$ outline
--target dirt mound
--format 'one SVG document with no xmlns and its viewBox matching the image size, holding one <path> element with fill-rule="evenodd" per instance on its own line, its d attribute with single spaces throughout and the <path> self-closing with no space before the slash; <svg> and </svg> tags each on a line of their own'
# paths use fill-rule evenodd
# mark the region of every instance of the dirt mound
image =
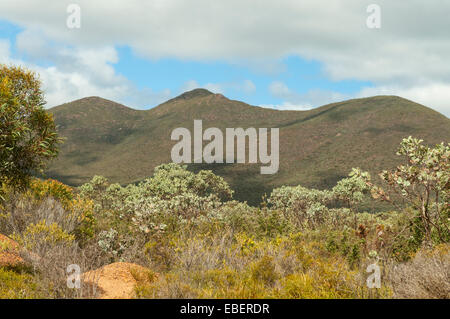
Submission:
<svg viewBox="0 0 450 319">
<path fill-rule="evenodd" d="M 6 236 L 0 234 L 0 267 L 12 266 L 12 267 L 21 265 L 26 262 L 19 256 L 19 244 Z"/>
<path fill-rule="evenodd" d="M 135 287 L 138 282 L 146 281 L 150 281 L 154 275 L 151 271 L 143 267 L 132 263 L 119 262 L 107 265 L 95 270 L 87 272 L 82 274 L 82 279 L 84 284 L 95 285 L 98 290 L 100 299 L 129 299 L 135 297 Z"/>
</svg>

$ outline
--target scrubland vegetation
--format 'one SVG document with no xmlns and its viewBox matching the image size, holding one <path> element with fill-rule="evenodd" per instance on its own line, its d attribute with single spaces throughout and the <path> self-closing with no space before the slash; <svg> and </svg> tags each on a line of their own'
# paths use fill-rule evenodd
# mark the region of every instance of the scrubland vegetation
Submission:
<svg viewBox="0 0 450 319">
<path fill-rule="evenodd" d="M 232 200 L 233 192 L 222 178 L 206 170 L 195 174 L 176 164 L 165 164 L 156 168 L 153 176 L 136 185 L 109 184 L 106 178 L 95 176 L 91 182 L 74 189 L 52 180 L 45 181 L 34 179 L 26 191 L 16 192 L 3 185 L 4 201 L 0 218 L 0 232 L 9 236 L 23 247 L 22 254 L 28 265 L 17 269 L 2 269 L 0 284 L 1 297 L 94 297 L 96 292 L 89 286 L 74 290 L 66 287 L 66 265 L 79 264 L 84 272 L 117 261 L 133 262 L 149 268 L 148 278 L 139 278 L 135 295 L 142 298 L 448 298 L 450 292 L 449 271 L 450 261 L 449 246 L 449 147 L 442 144 L 432 148 L 424 147 L 420 141 L 410 138 L 402 142 L 399 154 L 408 156 L 407 164 L 394 171 L 380 173 L 386 182 L 383 188 L 375 185 L 369 174 L 355 169 L 331 190 L 318 190 L 287 186 L 276 189 L 257 208 Z M 367 213 L 358 211 L 358 203 L 369 196 L 382 200 L 406 200 L 404 208 L 397 211 Z M 369 289 L 366 284 L 368 265 L 374 263 L 381 267 L 381 287 Z"/>
<path fill-rule="evenodd" d="M 135 294 L 136 298 L 450 298 L 449 198 L 450 194 L 450 145 L 443 143 L 430 148 L 412 137 L 402 140 L 397 154 L 405 159 L 405 164 L 375 176 L 356 168 L 329 190 L 310 189 L 300 186 L 286 186 L 275 189 L 256 206 L 233 200 L 233 191 L 223 178 L 207 170 L 194 173 L 177 164 L 158 165 L 151 177 L 139 183 L 122 186 L 99 176 L 78 188 L 72 188 L 57 181 L 31 178 L 32 173 L 43 168 L 46 160 L 57 155 L 58 137 L 51 117 L 42 112 L 41 93 L 33 76 L 18 69 L 0 70 L 0 130 L 0 233 L 17 242 L 23 263 L 0 266 L 0 298 L 93 298 L 99 294 L 94 284 L 83 284 L 79 290 L 67 287 L 67 266 L 77 264 L 84 273 L 118 261 L 135 263 L 145 267 L 149 272 L 134 274 L 136 281 Z M 392 202 L 396 210 L 368 214 L 359 208 L 361 202 L 369 200 Z M 368 289 L 366 281 L 370 274 L 366 272 L 367 266 L 376 263 L 381 269 L 381 287 Z M 0 241 L 0 256 L 18 249 Z M 14 78 L 22 79 L 26 85 L 11 85 Z"/>
</svg>

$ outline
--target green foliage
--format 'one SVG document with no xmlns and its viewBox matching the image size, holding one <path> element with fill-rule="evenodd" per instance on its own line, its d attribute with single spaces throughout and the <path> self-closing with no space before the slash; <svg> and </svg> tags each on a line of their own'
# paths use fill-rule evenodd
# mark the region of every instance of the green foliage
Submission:
<svg viewBox="0 0 450 319">
<path fill-rule="evenodd" d="M 46 112 L 43 107 L 45 103 L 40 82 L 36 74 L 19 67 L 10 67 L 0 64 L 0 181 L 22 189 L 26 186 L 33 172 L 41 172 L 49 159 L 56 157 L 58 150 L 57 146 L 60 141 L 58 137 L 52 115 Z"/>
<path fill-rule="evenodd" d="M 118 233 L 117 231 L 113 229 L 109 229 L 108 231 L 101 231 L 98 235 L 97 237 L 99 246 L 103 251 L 111 256 L 111 260 L 113 260 L 117 257 L 120 257 L 123 252 L 125 248 L 120 242 L 119 238 Z"/>
<path fill-rule="evenodd" d="M 272 257 L 268 256 L 264 256 L 252 265 L 251 266 L 251 276 L 254 281 L 261 281 L 264 285 L 268 285 L 270 286 L 274 284 L 279 277 L 276 270 L 276 265 Z"/>
<path fill-rule="evenodd" d="M 281 210 L 289 218 L 295 221 L 296 224 L 305 226 L 306 224 L 313 225 L 321 222 L 330 215 L 328 209 L 326 206 L 332 199 L 332 193 L 325 190 L 308 189 L 299 185 L 295 187 L 285 186 L 280 188 L 274 189 L 267 201 L 269 208 Z"/>
<path fill-rule="evenodd" d="M 289 186 L 284 186 L 280 188 L 274 189 L 268 200 L 268 202 L 273 208 L 286 210 L 289 209 L 299 211 L 306 211 L 312 205 L 316 203 L 325 204 L 331 200 L 331 196 L 330 192 L 313 189 L 308 189 L 304 187 L 300 186 L 293 187 Z"/>
<path fill-rule="evenodd" d="M 28 225 L 26 229 L 23 233 L 19 234 L 13 234 L 12 238 L 22 246 L 29 250 L 34 250 L 37 245 L 47 245 L 51 247 L 58 245 L 67 245 L 73 243 L 76 237 L 65 232 L 58 224 L 54 223 L 48 224 L 44 219 L 36 224 L 32 224 Z"/>
<path fill-rule="evenodd" d="M 0 299 L 31 299 L 42 298 L 46 297 L 45 291 L 40 291 L 37 286 L 32 274 L 26 273 L 18 273 L 12 270 L 5 269 L 0 267 Z"/>
<path fill-rule="evenodd" d="M 266 238 L 254 239 L 244 233 L 232 235 L 223 229 L 218 235 L 190 235 L 190 241 L 184 240 L 185 233 L 177 234 L 169 241 L 155 241 L 148 245 L 151 250 L 151 259 L 158 257 L 171 261 L 166 267 L 161 269 L 158 279 L 147 285 L 139 287 L 139 297 L 146 298 L 366 298 L 370 293 L 360 279 L 358 269 L 352 270 L 346 259 L 338 256 L 325 254 L 319 241 L 313 240 L 302 234 L 293 234 L 270 240 Z M 390 297 L 390 290 L 384 285 L 378 293 L 378 298 Z M 162 247 L 166 247 L 165 255 L 156 253 L 163 252 Z M 228 243 L 231 238 L 233 244 Z"/>
<path fill-rule="evenodd" d="M 208 171 L 201 171 L 195 174 L 186 170 L 186 166 L 171 163 L 158 166 L 155 170 L 154 176 L 145 180 L 137 185 L 130 185 L 123 187 L 117 184 L 109 184 L 106 178 L 99 176 L 95 176 L 92 181 L 80 187 L 80 195 L 93 201 L 97 212 L 103 212 L 104 218 L 113 220 L 111 225 L 114 229 L 121 228 L 125 232 L 139 232 L 144 236 L 160 225 L 165 225 L 164 219 L 171 218 L 164 215 L 173 215 L 182 219 L 195 218 L 208 213 L 222 206 L 224 200 L 231 199 L 232 191 L 224 180 Z"/>
<path fill-rule="evenodd" d="M 258 227 L 253 231 L 257 235 L 261 235 L 265 237 L 275 237 L 278 235 L 286 234 L 292 229 L 292 225 L 290 221 L 280 212 L 276 210 L 271 210 L 263 209 L 257 212 L 257 217 Z"/>
<path fill-rule="evenodd" d="M 93 203 L 89 200 L 81 197 L 73 192 L 72 188 L 57 181 L 53 180 L 49 180 L 43 181 L 39 179 L 32 179 L 29 184 L 29 188 L 25 192 L 17 193 L 11 187 L 3 186 L 5 196 L 4 207 L 0 207 L 0 231 L 9 234 L 16 233 L 16 235 L 24 232 L 29 225 L 34 225 L 38 224 L 44 220 L 49 224 L 57 224 L 69 234 L 75 236 L 78 241 L 82 244 L 86 242 L 94 236 L 97 221 L 94 215 Z"/>
<path fill-rule="evenodd" d="M 262 196 L 283 185 L 299 185 L 319 189 L 331 189 L 341 177 L 346 176 L 354 166 L 368 169 L 373 177 L 383 169 L 395 167 L 401 160 L 395 156 L 395 150 L 402 138 L 409 135 L 419 136 L 429 143 L 437 143 L 450 140 L 450 119 L 422 105 L 394 96 L 379 96 L 345 101 L 304 111 L 281 112 L 273 109 L 257 107 L 209 93 L 209 95 L 175 99 L 144 112 L 96 97 L 81 99 L 50 109 L 59 127 L 61 136 L 67 137 L 67 141 L 61 147 L 61 154 L 51 165 L 51 176 L 71 185 L 80 185 L 89 181 L 90 177 L 100 173 L 112 182 L 124 185 L 145 179 L 154 167 L 170 161 L 170 151 L 175 142 L 170 140 L 170 132 L 177 127 L 191 128 L 194 119 L 203 118 L 203 128 L 216 127 L 225 132 L 226 127 L 280 127 L 280 157 L 282 165 L 278 174 L 270 175 L 260 175 L 260 165 L 190 164 L 189 170 L 212 169 L 214 174 L 224 177 L 235 192 L 233 198 L 254 205 L 259 205 Z M 378 204 L 370 210 L 385 210 L 386 204 Z"/>
<path fill-rule="evenodd" d="M 50 196 L 56 199 L 61 202 L 65 206 L 69 206 L 71 201 L 74 199 L 74 196 L 72 188 L 62 183 L 55 180 L 49 179 L 44 181 L 37 179 L 33 179 L 29 186 L 29 190 L 34 194 L 36 198 L 41 199 L 46 198 L 44 197 Z"/>
<path fill-rule="evenodd" d="M 95 175 L 90 182 L 80 186 L 79 190 L 81 195 L 89 198 L 101 206 L 96 207 L 99 209 L 105 208 L 105 205 L 107 205 L 107 201 L 109 198 L 105 196 L 106 194 L 105 192 L 109 186 L 108 180 L 102 176 Z M 120 188 L 120 185 L 117 186 Z"/>
<path fill-rule="evenodd" d="M 367 183 L 370 179 L 370 174 L 366 172 L 362 172 L 359 168 L 353 168 L 349 175 L 349 177 L 338 181 L 337 185 L 333 187 L 332 192 L 334 196 L 337 200 L 343 201 L 347 206 L 347 207 L 352 208 L 356 204 L 360 202 L 364 199 L 364 196 L 370 189 Z"/>
<path fill-rule="evenodd" d="M 227 200 L 231 199 L 233 192 L 222 178 L 214 174 L 210 171 L 200 171 L 197 175 L 187 170 L 187 166 L 173 163 L 169 164 L 163 164 L 155 168 L 154 176 L 140 184 L 140 187 L 144 189 L 144 194 L 157 197 L 164 200 L 170 199 L 176 196 L 184 195 L 188 193 L 194 194 L 201 197 L 208 197 L 212 195 L 221 200 Z"/>
<path fill-rule="evenodd" d="M 189 172 L 184 165 L 168 164 L 157 168 L 154 175 L 140 183 L 123 186 L 111 183 L 104 177 L 96 176 L 88 183 L 76 190 L 54 181 L 33 180 L 26 192 L 18 194 L 3 186 L 7 199 L 0 211 L 0 227 L 7 221 L 15 226 L 1 229 L 16 230 L 13 237 L 24 248 L 38 256 L 45 256 L 41 263 L 54 253 L 56 269 L 67 262 L 62 256 L 72 257 L 71 250 L 61 248 L 72 246 L 83 255 L 96 252 L 103 262 L 128 261 L 148 266 L 152 270 L 142 278 L 134 274 L 137 282 L 136 293 L 140 298 L 390 298 L 394 290 L 398 296 L 414 285 L 409 281 L 391 279 L 397 265 L 410 261 L 410 272 L 416 273 L 422 264 L 438 273 L 420 275 L 425 279 L 432 278 L 433 295 L 442 295 L 442 290 L 436 284 L 446 276 L 445 267 L 448 256 L 448 243 L 441 246 L 437 265 L 426 264 L 422 244 L 427 235 L 423 220 L 415 207 L 396 212 L 375 213 L 357 212 L 357 205 L 369 191 L 381 198 L 388 196 L 382 189 L 374 185 L 368 173 L 355 169 L 330 191 L 311 189 L 301 186 L 276 188 L 262 207 L 253 207 L 244 202 L 232 201 L 232 192 L 226 181 L 209 171 Z M 375 261 L 382 267 L 382 287 L 374 291 L 366 287 L 366 266 Z M 445 187 L 441 185 L 442 189 L 438 207 L 449 206 Z M 427 181 L 434 185 L 439 184 L 433 172 Z M 439 241 L 438 232 L 434 231 L 430 234 L 435 242 Z M 350 208 L 338 208 L 337 201 L 346 203 Z M 39 268 L 40 275 L 51 265 Z M 30 286 L 23 289 L 32 293 L 34 288 Z M 435 155 L 445 163 L 444 155 Z M 5 296 L 9 296 L 11 290 L 4 290 Z M 34 279 L 39 278 L 37 272 L 32 274 Z M 17 278 L 19 283 L 27 278 Z M 52 284 L 59 280 L 52 278 Z"/>
<path fill-rule="evenodd" d="M 450 239 L 450 211 L 448 203 L 450 195 L 450 144 L 446 145 L 443 143 L 437 145 L 433 148 L 423 145 L 421 140 L 410 137 L 402 140 L 398 153 L 396 154 L 406 156 L 406 164 L 398 166 L 394 171 L 384 171 L 379 175 L 387 184 L 390 191 L 399 195 L 417 210 L 417 215 L 422 222 L 415 227 L 423 227 L 426 241 L 429 243 L 433 242 L 438 243 L 448 242 Z M 390 200 L 388 196 L 380 196 L 384 199 Z M 383 193 L 383 191 L 378 190 L 374 193 Z"/>
<path fill-rule="evenodd" d="M 333 254 L 338 254 L 347 260 L 350 267 L 356 268 L 361 260 L 362 251 L 361 250 L 364 245 L 364 241 L 357 237 L 357 233 L 348 231 L 350 230 L 348 229 L 341 231 L 333 231 L 326 236 L 326 240 L 325 247 L 327 251 Z"/>
</svg>

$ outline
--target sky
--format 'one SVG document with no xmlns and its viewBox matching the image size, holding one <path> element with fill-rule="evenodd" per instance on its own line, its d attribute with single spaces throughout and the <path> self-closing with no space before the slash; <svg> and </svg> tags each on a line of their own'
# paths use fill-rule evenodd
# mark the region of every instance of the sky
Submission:
<svg viewBox="0 0 450 319">
<path fill-rule="evenodd" d="M 42 80 L 48 108 L 88 96 L 100 96 L 137 109 L 148 109 L 191 89 L 201 87 L 250 104 L 283 110 L 288 109 L 304 110 L 347 99 L 378 95 L 397 95 L 425 105 L 450 117 L 450 0 L 419 1 L 335 0 L 319 1 L 285 0 L 216 0 L 150 0 L 146 1 L 90 0 L 51 1 L 43 0 L 1 0 L 0 5 L 0 63 L 21 65 L 37 72 Z M 79 8 L 79 20 L 75 18 L 72 3 Z M 374 3 L 380 11 L 372 11 Z M 74 21 L 79 21 L 79 27 L 74 27 Z"/>
</svg>

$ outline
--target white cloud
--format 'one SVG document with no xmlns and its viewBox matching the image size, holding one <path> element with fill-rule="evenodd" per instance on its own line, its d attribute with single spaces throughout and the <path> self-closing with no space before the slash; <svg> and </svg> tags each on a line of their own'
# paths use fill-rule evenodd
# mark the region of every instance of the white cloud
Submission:
<svg viewBox="0 0 450 319">
<path fill-rule="evenodd" d="M 376 95 L 396 95 L 413 101 L 434 109 L 448 117 L 450 116 L 450 104 L 447 102 L 450 101 L 450 84 L 442 83 L 435 83 L 424 86 L 419 86 L 407 88 L 403 88 L 399 86 L 383 86 L 367 87 L 362 89 L 358 92 L 351 94 L 342 94 L 338 92 L 319 90 L 311 90 L 303 94 L 299 94 L 290 90 L 283 82 L 272 82 L 269 88 L 269 92 L 274 96 L 283 100 L 282 104 L 274 105 L 263 105 L 263 107 L 270 107 L 282 110 L 305 110 L 331 103 L 353 98 L 369 97 Z"/>
<path fill-rule="evenodd" d="M 297 54 L 323 62 L 328 73 L 336 79 L 351 78 L 370 78 L 377 80 L 397 78 L 405 80 L 413 74 L 423 79 L 450 78 L 450 65 L 443 63 L 450 52 L 450 44 L 448 40 L 450 2 L 443 1 L 429 1 L 425 11 L 421 0 L 412 0 L 402 3 L 385 0 L 377 1 L 381 8 L 382 28 L 375 30 L 366 28 L 366 9 L 371 0 L 330 0 L 325 4 L 317 1 L 273 0 L 260 0 L 257 7 L 252 1 L 232 0 L 222 2 L 205 0 L 124 1 L 111 4 L 110 0 L 77 0 L 81 8 L 82 29 L 67 29 L 65 22 L 67 17 L 66 6 L 73 1 L 53 1 L 3 0 L 0 5 L 0 17 L 13 21 L 28 28 L 37 27 L 50 38 L 78 46 L 109 46 L 117 44 L 128 44 L 140 54 L 151 58 L 170 57 L 197 59 L 261 60 L 276 59 L 287 54 Z"/>
<path fill-rule="evenodd" d="M 203 87 L 208 90 L 214 93 L 218 93 L 223 94 L 224 92 L 222 85 L 218 83 L 208 83 L 200 87 Z"/>
<path fill-rule="evenodd" d="M 16 46 L 19 52 L 24 53 L 31 59 L 35 60 L 36 59 L 48 58 L 52 56 L 53 51 L 49 44 L 49 39 L 41 32 L 35 29 L 26 29 L 17 35 L 16 40 Z"/>
<path fill-rule="evenodd" d="M 197 81 L 193 80 L 190 80 L 183 84 L 180 91 L 183 92 L 192 90 L 200 87 L 199 83 Z"/>
<path fill-rule="evenodd" d="M 314 107 L 310 104 L 295 104 L 288 102 L 284 102 L 280 104 L 267 104 L 261 105 L 261 107 L 277 109 L 278 110 L 309 110 L 313 108 Z"/>
<path fill-rule="evenodd" d="M 7 39 L 1 39 L 0 37 L 0 63 L 6 63 L 8 62 L 8 58 L 10 55 L 10 47 L 11 45 L 9 40 Z"/>
<path fill-rule="evenodd" d="M 300 94 L 290 89 L 285 83 L 278 81 L 273 81 L 269 86 L 269 92 L 275 97 L 283 100 L 284 102 L 276 106 L 277 109 L 288 109 L 292 110 L 295 109 L 302 110 L 309 109 L 327 104 L 344 100 L 350 98 L 350 95 L 342 94 L 338 92 L 316 89 L 307 91 L 306 93 Z"/>
<path fill-rule="evenodd" d="M 163 101 L 170 96 L 170 92 L 158 92 L 154 93 L 148 90 L 139 90 L 129 81 L 124 77 L 116 73 L 111 63 L 117 62 L 117 52 L 112 48 L 106 47 L 97 50 L 87 49 L 78 49 L 73 51 L 65 49 L 55 53 L 55 65 L 46 68 L 33 65 L 26 65 L 31 69 L 35 70 L 40 74 L 49 107 L 57 105 L 65 102 L 83 97 L 96 95 L 122 103 L 135 108 L 144 108 L 149 106 L 153 106 Z"/>
<path fill-rule="evenodd" d="M 288 98 L 294 93 L 282 82 L 278 81 L 274 81 L 269 85 L 269 89 L 270 93 L 277 97 L 286 99 L 286 98 L 290 99 Z"/>
<path fill-rule="evenodd" d="M 190 80 L 183 84 L 179 92 L 179 93 L 183 93 L 183 92 L 192 90 L 198 88 L 203 88 L 208 90 L 214 93 L 218 93 L 222 94 L 223 92 L 223 88 L 221 84 L 219 83 L 212 83 L 200 84 L 195 80 Z"/>
<path fill-rule="evenodd" d="M 55 42 L 79 48 L 94 50 L 128 44 L 139 55 L 152 59 L 164 57 L 199 60 L 226 60 L 232 63 L 245 64 L 263 72 L 277 70 L 280 66 L 278 62 L 283 56 L 296 55 L 321 62 L 326 75 L 333 80 L 357 79 L 372 82 L 379 90 L 390 89 L 422 98 L 424 104 L 447 110 L 450 104 L 446 94 L 450 80 L 450 43 L 449 39 L 450 21 L 448 14 L 450 7 L 450 1 L 430 0 L 425 7 L 422 0 L 399 1 L 378 0 L 377 4 L 381 7 L 382 29 L 370 29 L 366 27 L 367 7 L 373 0 L 330 0 L 325 3 L 318 1 L 278 0 L 259 0 L 256 7 L 254 1 L 232 0 L 225 1 L 193 0 L 118 1 L 104 0 L 78 0 L 81 10 L 81 29 L 67 29 L 66 24 L 66 7 L 72 0 L 51 1 L 1 0 L 0 5 L 0 17 L 24 27 L 25 31 L 18 40 L 19 48 L 42 55 L 42 45 L 32 34 L 41 34 Z M 104 75 L 109 72 L 107 65 L 112 61 L 105 58 L 104 53 L 98 53 L 103 62 L 98 79 L 88 78 L 91 82 L 108 80 Z M 329 92 L 311 93 L 311 97 L 318 101 L 324 97 L 333 95 Z M 224 88 L 210 82 L 209 87 L 218 91 Z M 90 64 L 84 61 L 86 68 Z"/>
<path fill-rule="evenodd" d="M 450 84 L 446 83 L 434 83 L 429 85 L 406 88 L 383 86 L 371 88 L 364 88 L 357 95 L 357 97 L 364 97 L 376 95 L 395 95 L 400 96 L 434 109 L 450 118 Z"/>
<path fill-rule="evenodd" d="M 26 61 L 11 58 L 10 45 L 8 40 L 0 39 L 0 63 L 19 65 L 26 67 L 38 73 L 42 81 L 47 103 L 47 107 L 51 107 L 87 96 L 99 96 L 116 101 L 135 108 L 147 108 L 158 104 L 168 99 L 171 95 L 170 89 L 159 92 L 155 92 L 150 89 L 139 89 L 132 83 L 124 77 L 115 72 L 113 64 L 118 62 L 118 56 L 116 50 L 112 47 L 85 48 L 81 47 L 73 48 L 60 45 L 54 45 L 40 33 L 27 30 L 17 36 L 17 48 L 30 59 Z M 34 62 L 41 59 L 51 61 L 52 65 L 45 67 L 41 66 Z"/>
<path fill-rule="evenodd" d="M 245 93 L 250 94 L 255 92 L 256 90 L 256 85 L 250 80 L 245 80 L 242 85 L 242 89 Z"/>
<path fill-rule="evenodd" d="M 190 80 L 181 85 L 180 93 L 198 88 L 203 88 L 208 90 L 214 93 L 218 93 L 223 94 L 226 90 L 231 89 L 235 90 L 242 91 L 248 94 L 251 94 L 255 92 L 256 88 L 255 84 L 250 80 L 245 80 L 241 82 L 233 82 L 213 83 L 209 83 L 201 84 L 194 80 Z"/>
</svg>

